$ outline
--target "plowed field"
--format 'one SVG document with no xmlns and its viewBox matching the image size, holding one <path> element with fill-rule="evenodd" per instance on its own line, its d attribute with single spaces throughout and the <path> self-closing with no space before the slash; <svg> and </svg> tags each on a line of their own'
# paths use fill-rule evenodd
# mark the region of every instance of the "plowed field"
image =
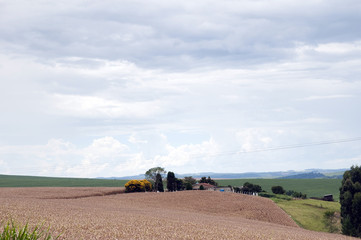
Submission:
<svg viewBox="0 0 361 240">
<path fill-rule="evenodd" d="M 341 235 L 307 231 L 297 226 L 290 217 L 279 208 L 269 199 L 253 196 L 230 193 L 199 191 L 189 191 L 170 193 L 148 193 L 114 194 L 120 189 L 114 188 L 0 188 L 0 216 L 2 222 L 12 219 L 20 223 L 28 222 L 32 224 L 45 223 L 51 226 L 51 231 L 55 234 L 62 232 L 61 239 L 351 239 Z"/>
</svg>

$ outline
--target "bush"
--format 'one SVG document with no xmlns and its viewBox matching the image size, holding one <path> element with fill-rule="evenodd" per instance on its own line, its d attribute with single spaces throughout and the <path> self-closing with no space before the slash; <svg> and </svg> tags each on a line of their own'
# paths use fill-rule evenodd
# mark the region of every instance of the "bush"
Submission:
<svg viewBox="0 0 361 240">
<path fill-rule="evenodd" d="M 262 192 L 264 193 L 259 193 L 259 196 L 267 198 L 270 198 L 277 197 L 273 194 L 269 194 L 271 193 Z"/>
<path fill-rule="evenodd" d="M 43 229 L 43 225 L 37 226 L 32 230 L 30 230 L 28 224 L 21 228 L 16 225 L 12 220 L 11 223 L 9 222 L 5 225 L 2 233 L 0 233 L 0 240 L 48 240 L 57 239 L 61 236 L 60 235 L 54 238 L 53 238 L 49 232 L 49 227 L 46 231 L 44 230 Z"/>
<path fill-rule="evenodd" d="M 307 195 L 306 194 L 302 194 L 302 192 L 297 192 L 293 190 L 290 190 L 286 192 L 286 195 L 291 196 L 295 198 L 299 198 L 306 199 L 307 197 Z"/>
<path fill-rule="evenodd" d="M 191 183 L 187 182 L 185 185 L 185 189 L 188 190 L 193 190 L 193 188 Z"/>
<path fill-rule="evenodd" d="M 200 185 L 199 190 L 205 190 L 204 186 L 202 185 Z"/>
<path fill-rule="evenodd" d="M 151 182 L 147 181 L 149 180 L 143 179 L 145 180 L 140 180 L 140 182 L 144 183 L 145 191 L 152 191 L 152 186 Z"/>
<path fill-rule="evenodd" d="M 337 219 L 335 217 L 335 212 L 333 211 L 326 211 L 323 216 L 323 221 L 328 231 L 328 232 L 335 233 L 339 231 L 338 227 L 337 226 Z"/>
<path fill-rule="evenodd" d="M 285 191 L 282 186 L 273 186 L 271 189 L 274 194 L 284 194 L 285 192 Z"/>
<path fill-rule="evenodd" d="M 144 192 L 145 190 L 145 183 L 141 181 L 137 180 L 131 180 L 129 181 L 125 184 L 126 192 Z"/>
</svg>

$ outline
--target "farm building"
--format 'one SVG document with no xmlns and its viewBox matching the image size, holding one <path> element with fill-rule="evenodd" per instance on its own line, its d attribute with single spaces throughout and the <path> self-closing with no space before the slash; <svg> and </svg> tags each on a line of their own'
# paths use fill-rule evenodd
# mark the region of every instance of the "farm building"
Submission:
<svg viewBox="0 0 361 240">
<path fill-rule="evenodd" d="M 193 186 L 193 190 L 199 190 L 202 185 L 204 189 L 205 190 L 210 190 L 214 191 L 216 188 L 215 186 L 207 183 L 197 183 L 199 184 L 194 184 Z"/>
<path fill-rule="evenodd" d="M 326 201 L 334 201 L 333 196 L 332 194 L 327 194 L 329 195 L 324 195 L 323 200 Z"/>
</svg>

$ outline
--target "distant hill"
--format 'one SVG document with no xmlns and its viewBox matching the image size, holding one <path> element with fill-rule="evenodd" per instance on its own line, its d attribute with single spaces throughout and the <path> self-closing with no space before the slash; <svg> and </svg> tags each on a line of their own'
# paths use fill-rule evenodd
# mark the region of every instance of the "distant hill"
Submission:
<svg viewBox="0 0 361 240">
<path fill-rule="evenodd" d="M 310 172 L 308 173 L 304 173 L 300 174 L 292 175 L 281 177 L 278 179 L 313 179 L 330 178 L 319 172 Z"/>
<path fill-rule="evenodd" d="M 253 179 L 260 178 L 283 178 L 287 179 L 292 178 L 306 179 L 325 178 L 338 178 L 336 179 L 342 178 L 343 173 L 348 169 L 309 169 L 302 171 L 294 171 L 292 170 L 288 171 L 266 172 L 256 172 L 234 173 L 223 173 L 207 172 L 193 173 L 179 174 L 175 173 L 177 178 L 183 178 L 187 176 L 191 176 L 194 178 L 198 179 L 202 177 L 207 177 L 209 176 L 214 179 L 248 179 L 255 178 Z M 99 178 L 102 179 L 114 179 L 119 180 L 140 179 L 144 179 L 145 177 L 143 173 L 138 175 L 119 177 L 115 177 Z"/>
</svg>

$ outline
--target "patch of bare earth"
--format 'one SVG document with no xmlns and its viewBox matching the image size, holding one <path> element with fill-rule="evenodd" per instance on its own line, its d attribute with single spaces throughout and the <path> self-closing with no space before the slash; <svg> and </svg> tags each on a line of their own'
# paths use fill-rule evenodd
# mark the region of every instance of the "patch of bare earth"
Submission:
<svg viewBox="0 0 361 240">
<path fill-rule="evenodd" d="M 51 231 L 55 234 L 62 233 L 61 239 L 352 239 L 341 235 L 316 232 L 305 230 L 297 226 L 290 217 L 274 204 L 271 200 L 264 198 L 239 194 L 201 191 L 189 191 L 170 193 L 147 193 L 115 194 L 121 191 L 117 188 L 0 188 L 0 215 L 2 223 L 9 219 L 13 219 L 20 223 L 28 222 L 32 224 L 37 224 L 43 222 L 51 226 Z"/>
</svg>

